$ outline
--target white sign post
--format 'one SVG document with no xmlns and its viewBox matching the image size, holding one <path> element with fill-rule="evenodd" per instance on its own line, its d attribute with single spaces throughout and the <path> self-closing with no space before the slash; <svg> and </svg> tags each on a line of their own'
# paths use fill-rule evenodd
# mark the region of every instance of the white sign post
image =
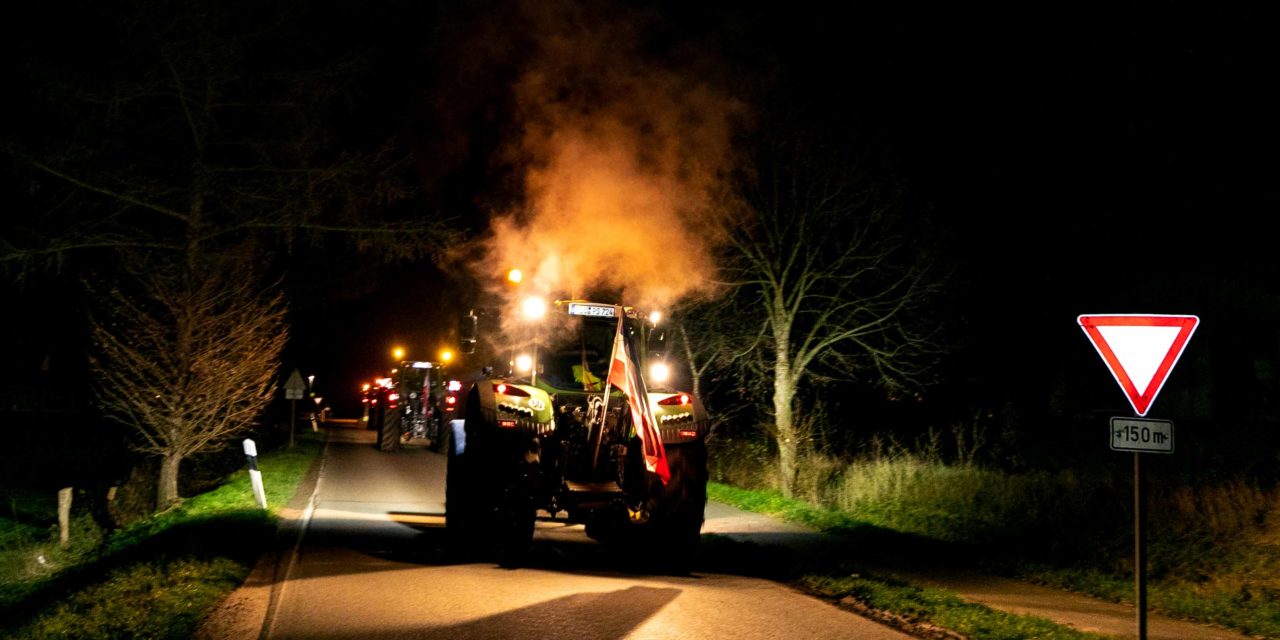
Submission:
<svg viewBox="0 0 1280 640">
<path fill-rule="evenodd" d="M 258 504 L 261 508 L 266 509 L 267 505 L 262 477 L 257 465 L 257 454 L 255 442 L 251 439 L 244 439 L 243 446 L 248 462 L 249 472 L 253 493 Z"/>
<path fill-rule="evenodd" d="M 1168 421 L 1143 419 L 1150 408 L 1199 323 L 1199 317 L 1190 315 L 1111 314 L 1107 315 L 1079 315 L 1077 322 L 1106 364 L 1139 418 L 1112 418 L 1110 426 L 1111 449 L 1133 452 L 1136 622 L 1139 640 L 1147 640 L 1146 548 L 1144 524 L 1146 509 L 1141 470 L 1141 453 L 1173 453 L 1173 423 Z"/>
</svg>

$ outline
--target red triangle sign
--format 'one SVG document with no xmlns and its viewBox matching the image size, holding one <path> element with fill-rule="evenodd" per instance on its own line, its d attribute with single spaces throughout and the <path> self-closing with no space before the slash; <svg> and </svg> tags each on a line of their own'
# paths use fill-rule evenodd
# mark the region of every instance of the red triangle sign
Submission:
<svg viewBox="0 0 1280 640">
<path fill-rule="evenodd" d="M 1182 315 L 1113 314 L 1109 315 L 1082 315 L 1078 317 L 1078 323 L 1094 346 L 1125 393 L 1138 416 L 1145 416 L 1165 382 L 1199 323 L 1198 316 Z"/>
</svg>

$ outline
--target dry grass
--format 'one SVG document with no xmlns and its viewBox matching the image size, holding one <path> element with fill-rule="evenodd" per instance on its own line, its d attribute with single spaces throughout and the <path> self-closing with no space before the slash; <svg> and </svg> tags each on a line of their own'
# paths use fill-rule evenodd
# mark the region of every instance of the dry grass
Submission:
<svg viewBox="0 0 1280 640">
<path fill-rule="evenodd" d="M 1118 599 L 1127 598 L 1131 590 L 1132 493 L 1128 474 L 1068 470 L 1010 473 L 975 465 L 972 458 L 943 461 L 936 433 L 909 448 L 894 442 L 876 442 L 859 458 L 847 460 L 810 452 L 801 460 L 795 495 L 798 499 L 876 526 L 946 541 L 984 546 L 1013 570 L 1048 583 Z M 1153 606 L 1171 614 L 1218 623 L 1270 637 L 1280 633 L 1280 490 L 1236 478 L 1203 486 L 1150 484 L 1148 516 Z M 748 489 L 778 491 L 776 467 L 765 446 L 721 441 L 712 456 L 713 480 Z"/>
</svg>

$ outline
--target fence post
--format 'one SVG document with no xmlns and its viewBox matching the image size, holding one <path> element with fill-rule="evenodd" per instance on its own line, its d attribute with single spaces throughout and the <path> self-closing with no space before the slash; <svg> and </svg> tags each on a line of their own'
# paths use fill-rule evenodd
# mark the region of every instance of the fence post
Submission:
<svg viewBox="0 0 1280 640">
<path fill-rule="evenodd" d="M 64 487 L 58 491 L 58 517 L 60 533 L 60 546 L 65 547 L 69 544 L 70 513 L 72 502 L 72 487 Z"/>
</svg>

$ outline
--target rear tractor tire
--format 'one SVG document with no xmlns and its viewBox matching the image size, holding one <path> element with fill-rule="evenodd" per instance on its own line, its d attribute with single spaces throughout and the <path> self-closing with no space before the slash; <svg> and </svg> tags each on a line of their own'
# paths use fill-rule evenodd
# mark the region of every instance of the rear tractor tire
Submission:
<svg viewBox="0 0 1280 640">
<path fill-rule="evenodd" d="M 389 452 L 397 450 L 401 444 L 401 430 L 402 412 L 398 409 L 388 409 L 383 415 L 378 431 L 377 447 L 380 451 Z"/>
<path fill-rule="evenodd" d="M 650 488 L 657 493 L 651 494 L 649 502 L 651 514 L 649 538 L 655 546 L 655 557 L 660 558 L 665 569 L 678 574 L 688 573 L 693 567 L 698 553 L 707 500 L 707 457 L 705 443 L 700 441 L 669 445 L 665 448 L 671 478 L 665 486 L 655 478 Z"/>
<path fill-rule="evenodd" d="M 447 456 L 447 465 L 445 494 L 446 530 L 450 546 L 467 555 L 475 550 L 480 527 L 479 519 L 479 496 L 470 458 L 450 429 L 443 434 L 443 447 Z"/>
</svg>

